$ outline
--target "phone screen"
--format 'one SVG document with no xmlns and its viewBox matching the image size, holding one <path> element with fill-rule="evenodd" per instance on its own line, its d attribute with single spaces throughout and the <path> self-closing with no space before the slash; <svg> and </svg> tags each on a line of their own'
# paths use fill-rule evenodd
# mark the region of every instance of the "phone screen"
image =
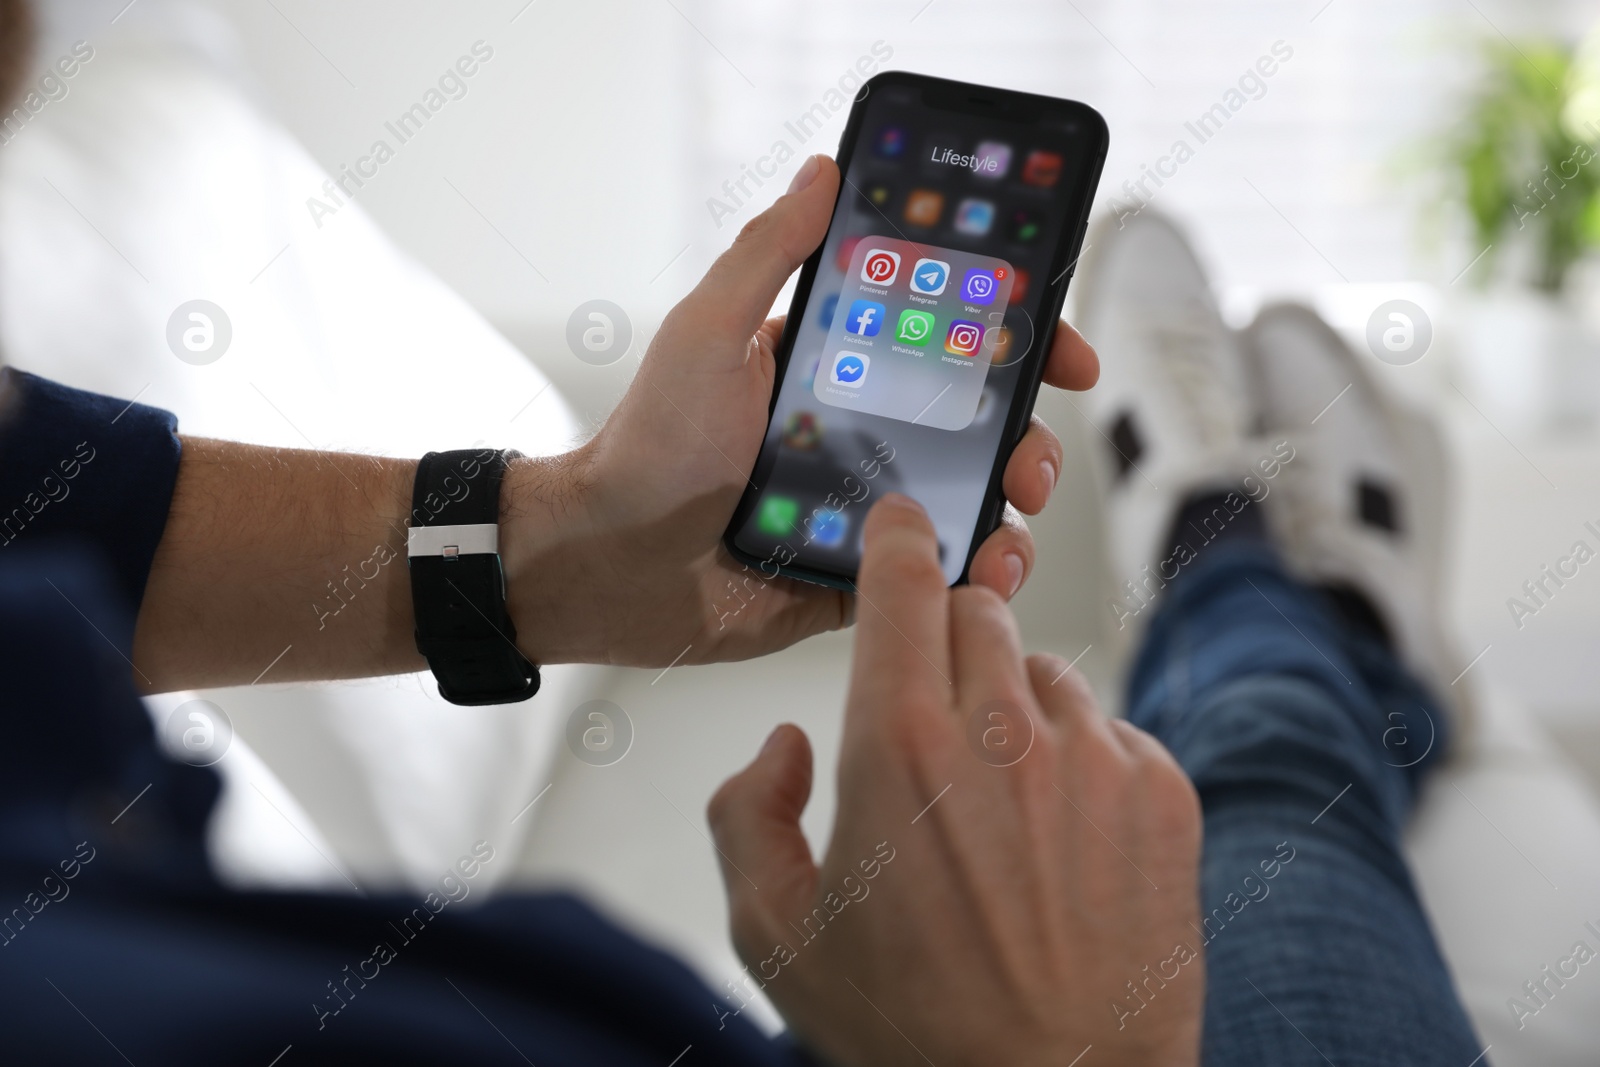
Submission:
<svg viewBox="0 0 1600 1067">
<path fill-rule="evenodd" d="M 999 517 L 1001 461 L 1022 433 L 1041 372 L 1042 349 L 1061 306 L 1105 150 L 1104 124 L 1086 105 L 897 73 L 872 80 L 856 103 L 839 153 L 844 183 L 824 245 L 802 275 L 780 350 L 773 413 L 750 483 L 729 530 L 729 548 L 764 570 L 839 585 L 854 579 L 861 555 L 861 525 L 874 498 L 889 490 L 908 494 L 926 507 L 936 527 L 943 569 L 951 584 L 963 577 L 976 543 Z"/>
</svg>

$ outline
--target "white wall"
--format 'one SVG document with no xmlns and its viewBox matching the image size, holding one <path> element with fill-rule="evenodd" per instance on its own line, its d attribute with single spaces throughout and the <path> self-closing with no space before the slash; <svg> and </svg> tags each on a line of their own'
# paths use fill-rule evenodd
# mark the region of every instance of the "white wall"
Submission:
<svg viewBox="0 0 1600 1067">
<path fill-rule="evenodd" d="M 727 226 L 714 226 L 705 201 L 783 134 L 783 121 L 807 107 L 877 40 L 894 49 L 893 66 L 1086 99 L 1106 113 L 1114 136 L 1102 194 L 1113 194 L 1185 134 L 1182 125 L 1215 102 L 1277 40 L 1294 53 L 1254 99 L 1160 191 L 1156 204 L 1189 218 L 1223 283 L 1303 289 L 1333 281 L 1449 280 L 1464 249 L 1421 254 L 1413 225 L 1419 189 L 1397 179 L 1394 165 L 1433 124 L 1459 70 L 1459 42 L 1473 35 L 1579 25 L 1587 15 L 1570 4 L 1442 0 L 1237 0 L 1200 4 L 1163 0 L 817 0 L 803 5 L 775 0 L 476 0 L 445 5 L 414 0 L 196 0 L 139 0 L 110 25 L 127 0 L 49 0 L 52 18 L 89 37 L 137 30 L 187 5 L 212 10 L 238 30 L 239 59 L 258 79 L 261 97 L 331 170 L 355 158 L 475 40 L 488 41 L 496 57 L 360 195 L 363 203 L 391 233 L 509 332 L 543 346 L 578 302 L 604 295 L 647 324 L 687 288 L 742 221 L 781 190 L 783 179 L 772 180 Z M 843 117 L 803 148 L 832 148 Z"/>
</svg>

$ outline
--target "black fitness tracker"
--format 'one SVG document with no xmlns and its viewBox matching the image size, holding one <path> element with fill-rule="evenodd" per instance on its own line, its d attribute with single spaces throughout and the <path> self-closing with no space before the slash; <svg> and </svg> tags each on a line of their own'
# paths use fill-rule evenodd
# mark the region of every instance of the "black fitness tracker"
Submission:
<svg viewBox="0 0 1600 1067">
<path fill-rule="evenodd" d="M 521 455 L 512 451 L 479 449 L 428 453 L 419 461 L 414 486 L 408 553 L 417 649 L 426 659 L 445 700 L 458 705 L 484 705 L 518 702 L 532 697 L 541 685 L 538 669 L 516 648 L 516 632 L 506 609 L 505 579 L 499 552 L 499 493 L 508 460 Z"/>
</svg>

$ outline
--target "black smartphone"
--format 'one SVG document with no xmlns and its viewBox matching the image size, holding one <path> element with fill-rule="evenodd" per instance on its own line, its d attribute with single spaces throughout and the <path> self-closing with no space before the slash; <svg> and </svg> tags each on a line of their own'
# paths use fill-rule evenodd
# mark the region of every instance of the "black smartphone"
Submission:
<svg viewBox="0 0 1600 1067">
<path fill-rule="evenodd" d="M 1082 243 L 1108 143 L 1105 120 L 1083 103 L 891 71 L 872 78 L 855 99 L 837 155 L 843 181 L 826 239 L 803 267 L 777 353 L 777 374 L 767 430 L 752 475 L 723 540 L 733 556 L 769 578 L 781 575 L 848 589 L 853 585 L 861 555 L 861 525 L 874 497 L 891 489 L 913 497 L 927 509 L 937 530 L 943 569 L 951 584 L 965 581 L 973 554 L 1003 516 L 1002 473 L 1012 450 L 1026 430 L 1065 295 Z"/>
</svg>

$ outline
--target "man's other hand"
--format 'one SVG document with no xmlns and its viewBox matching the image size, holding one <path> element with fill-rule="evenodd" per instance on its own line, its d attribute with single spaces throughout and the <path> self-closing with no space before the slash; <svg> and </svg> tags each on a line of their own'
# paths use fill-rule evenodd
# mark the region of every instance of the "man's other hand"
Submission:
<svg viewBox="0 0 1600 1067">
<path fill-rule="evenodd" d="M 738 951 L 795 1031 L 824 1056 L 840 1064 L 1072 1064 L 1092 1045 L 1095 1064 L 1197 1064 L 1205 975 L 1198 921 L 1199 806 L 1194 791 L 1172 757 L 1149 734 L 1100 714 L 1082 678 L 1054 656 L 1023 656 L 1014 619 L 1000 596 L 985 586 L 945 588 L 932 525 L 917 504 L 891 495 L 873 508 L 866 525 L 854 665 L 839 766 L 837 815 L 826 855 L 817 866 L 798 823 L 811 789 L 811 751 L 803 733 L 789 725 L 775 731 L 753 763 L 723 786 L 709 805 Z"/>
</svg>

